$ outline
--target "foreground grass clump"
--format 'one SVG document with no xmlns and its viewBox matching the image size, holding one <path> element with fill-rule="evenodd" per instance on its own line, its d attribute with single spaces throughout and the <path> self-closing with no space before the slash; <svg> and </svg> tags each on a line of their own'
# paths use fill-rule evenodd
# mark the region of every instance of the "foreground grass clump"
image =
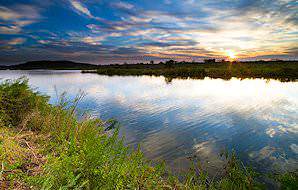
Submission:
<svg viewBox="0 0 298 190">
<path fill-rule="evenodd" d="M 0 122 L 2 125 L 13 126 L 17 126 L 29 115 L 29 111 L 38 110 L 43 110 L 47 103 L 48 97 L 42 95 L 37 92 L 34 92 L 28 87 L 27 80 L 21 78 L 12 83 L 13 82 L 7 81 L 3 82 L 0 86 L 0 103 L 1 107 L 0 112 Z"/>
<path fill-rule="evenodd" d="M 78 121 L 76 117 L 76 106 L 82 95 L 77 96 L 76 100 L 69 102 L 62 96 L 57 106 L 48 104 L 48 98 L 32 90 L 28 85 L 28 81 L 24 79 L 13 81 L 4 81 L 0 86 L 0 99 L 1 105 L 6 105 L 0 107 L 0 161 L 1 165 L 0 176 L 0 187 L 6 189 L 11 188 L 26 189 L 30 188 L 35 189 L 259 189 L 263 187 L 256 180 L 256 174 L 251 170 L 247 169 L 240 164 L 235 155 L 227 156 L 227 164 L 223 167 L 222 176 L 219 180 L 213 180 L 201 169 L 200 165 L 196 165 L 180 180 L 169 173 L 162 164 L 154 166 L 144 158 L 140 151 L 133 151 L 126 147 L 118 136 L 118 129 L 113 127 L 113 122 L 107 122 L 96 119 L 87 118 Z M 297 184 L 297 176 L 290 175 L 278 178 L 285 187 Z"/>
<path fill-rule="evenodd" d="M 20 186 L 26 184 L 49 189 L 69 188 L 108 189 L 124 189 L 129 188 L 133 189 L 141 187 L 148 189 L 153 189 L 161 187 L 166 184 L 162 177 L 165 172 L 161 166 L 153 167 L 143 158 L 142 153 L 138 151 L 132 152 L 124 146 L 122 140 L 119 140 L 117 130 L 113 132 L 106 132 L 105 130 L 108 126 L 102 121 L 98 119 L 86 119 L 79 122 L 75 116 L 75 107 L 81 95 L 71 104 L 62 97 L 58 106 L 52 106 L 47 103 L 47 98 L 40 96 L 37 92 L 32 92 L 28 86 L 27 81 L 22 79 L 13 82 L 8 80 L 1 85 L 1 100 L 3 104 L 7 105 L 25 102 L 36 96 L 38 101 L 36 104 L 26 104 L 16 107 L 22 110 L 14 112 L 9 109 L 15 109 L 13 105 L 9 106 L 1 107 L 1 134 L 3 134 L 1 141 L 1 161 L 5 169 L 2 173 L 2 182 L 12 186 L 17 185 Z M 27 170 L 26 165 L 31 162 L 34 165 L 42 164 L 42 170 L 37 173 L 33 173 Z M 28 157 L 27 152 L 34 157 L 46 159 L 46 162 L 33 163 L 32 158 Z M 30 137 L 27 140 L 28 145 L 23 145 L 19 139 L 25 134 Z M 34 135 L 35 137 L 34 141 L 29 141 Z M 13 123 L 9 118 L 14 118 Z M 35 134 L 26 134 L 30 132 Z M 10 128 L 4 127 L 9 125 Z"/>
</svg>

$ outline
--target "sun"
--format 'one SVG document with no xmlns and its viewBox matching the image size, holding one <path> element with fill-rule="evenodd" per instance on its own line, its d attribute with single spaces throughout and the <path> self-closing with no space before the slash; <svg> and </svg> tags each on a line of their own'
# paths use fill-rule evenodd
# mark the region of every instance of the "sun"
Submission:
<svg viewBox="0 0 298 190">
<path fill-rule="evenodd" d="M 236 53 L 232 50 L 226 50 L 226 54 L 229 58 L 231 60 L 235 60 L 237 58 Z"/>
</svg>

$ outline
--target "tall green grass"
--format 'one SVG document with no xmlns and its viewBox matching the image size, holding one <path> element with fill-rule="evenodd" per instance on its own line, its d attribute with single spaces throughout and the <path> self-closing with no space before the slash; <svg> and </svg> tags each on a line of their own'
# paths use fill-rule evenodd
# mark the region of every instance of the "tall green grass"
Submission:
<svg viewBox="0 0 298 190">
<path fill-rule="evenodd" d="M 168 171 L 163 163 L 154 166 L 145 158 L 140 150 L 133 150 L 123 144 L 123 140 L 119 138 L 118 129 L 113 127 L 110 123 L 99 119 L 92 119 L 87 116 L 79 121 L 76 116 L 77 104 L 84 95 L 78 95 L 74 101 L 68 101 L 63 95 L 57 105 L 48 105 L 48 97 L 41 94 L 30 88 L 26 79 L 19 79 L 14 81 L 8 80 L 3 82 L 0 86 L 0 116 L 1 120 L 0 133 L 0 160 L 2 167 L 0 174 L 0 183 L 9 185 L 13 188 L 18 187 L 38 189 L 263 189 L 264 185 L 257 182 L 257 175 L 254 171 L 243 166 L 234 153 L 226 156 L 227 163 L 222 171 L 223 175 L 218 179 L 210 178 L 200 165 L 195 163 L 186 175 L 179 180 Z M 285 188 L 292 187 L 297 187 L 297 175 L 292 175 L 278 178 Z M 22 145 L 21 140 L 25 141 L 27 146 Z"/>
<path fill-rule="evenodd" d="M 14 81 L 7 80 L 1 83 L 0 88 L 0 103 L 1 107 L 0 112 L 0 124 L 8 126 L 18 126 L 31 111 L 36 110 L 43 110 L 45 106 L 47 106 L 48 97 L 44 96 L 37 92 L 33 92 L 28 85 L 28 80 L 24 78 L 21 78 Z"/>
</svg>

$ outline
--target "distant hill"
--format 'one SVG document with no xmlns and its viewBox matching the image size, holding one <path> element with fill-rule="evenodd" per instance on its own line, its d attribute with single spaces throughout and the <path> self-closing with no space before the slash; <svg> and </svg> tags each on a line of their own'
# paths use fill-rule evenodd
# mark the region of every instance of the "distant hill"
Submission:
<svg viewBox="0 0 298 190">
<path fill-rule="evenodd" d="M 5 68 L 15 70 L 29 70 L 40 69 L 44 69 L 67 70 L 74 70 L 79 69 L 77 70 L 95 69 L 99 67 L 96 65 L 84 63 L 78 63 L 70 61 L 63 61 L 65 60 L 59 61 L 49 61 L 43 60 L 41 61 L 32 61 L 21 64 L 10 66 L 5 67 Z"/>
</svg>

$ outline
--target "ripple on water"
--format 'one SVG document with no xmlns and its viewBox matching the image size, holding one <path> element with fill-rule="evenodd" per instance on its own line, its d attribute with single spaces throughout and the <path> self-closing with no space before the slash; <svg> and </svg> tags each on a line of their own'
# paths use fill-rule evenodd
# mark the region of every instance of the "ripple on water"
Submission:
<svg viewBox="0 0 298 190">
<path fill-rule="evenodd" d="M 162 159 L 169 163 L 172 168 L 179 169 L 190 166 L 188 157 L 195 156 L 203 162 L 210 164 L 209 170 L 216 172 L 216 168 L 221 166 L 222 161 L 217 157 L 222 148 L 234 149 L 246 163 L 250 163 L 260 170 L 289 170 L 298 169 L 298 82 L 283 83 L 276 80 L 250 79 L 241 80 L 237 79 L 226 80 L 206 78 L 202 80 L 179 80 L 175 79 L 168 85 L 163 77 L 150 77 L 146 76 L 138 77 L 111 77 L 92 74 L 82 74 L 78 71 L 0 71 L 0 78 L 17 78 L 24 75 L 28 77 L 32 86 L 38 87 L 40 91 L 52 96 L 51 103 L 56 101 L 55 85 L 59 92 L 66 91 L 69 97 L 74 97 L 80 89 L 88 94 L 79 108 L 88 109 L 90 114 L 104 119 L 115 118 L 121 123 L 121 134 L 126 136 L 126 143 L 134 147 L 139 144 L 147 157 L 156 160 Z"/>
</svg>

